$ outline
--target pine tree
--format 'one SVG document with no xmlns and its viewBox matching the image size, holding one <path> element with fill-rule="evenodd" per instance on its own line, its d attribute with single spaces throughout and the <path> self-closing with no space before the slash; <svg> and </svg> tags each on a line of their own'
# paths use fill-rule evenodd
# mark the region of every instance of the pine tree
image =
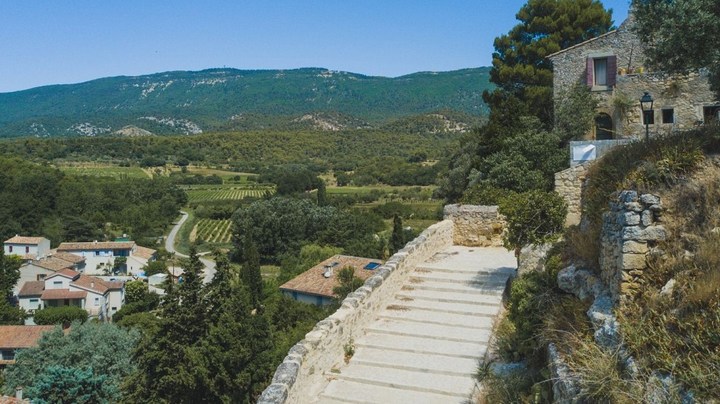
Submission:
<svg viewBox="0 0 720 404">
<path fill-rule="evenodd" d="M 326 186 L 324 182 L 325 181 L 320 180 L 317 191 L 317 205 L 320 206 L 326 206 L 327 204 L 327 193 Z"/>
<path fill-rule="evenodd" d="M 245 285 L 250 290 L 251 301 L 254 308 L 258 308 L 261 306 L 263 297 L 263 283 L 260 268 L 260 260 L 258 251 L 256 245 L 250 241 L 245 249 L 245 262 L 242 269 L 242 280 Z"/>
<path fill-rule="evenodd" d="M 406 242 L 401 218 L 398 215 L 394 215 L 393 220 L 393 229 L 390 241 L 390 247 L 393 253 L 398 251 L 404 247 Z"/>
</svg>

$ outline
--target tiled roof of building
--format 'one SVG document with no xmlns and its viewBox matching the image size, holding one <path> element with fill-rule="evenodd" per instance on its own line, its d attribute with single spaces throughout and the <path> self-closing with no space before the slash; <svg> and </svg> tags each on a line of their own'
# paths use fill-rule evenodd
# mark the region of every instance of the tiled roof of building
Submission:
<svg viewBox="0 0 720 404">
<path fill-rule="evenodd" d="M 65 269 L 72 269 L 74 263 L 67 261 L 57 257 L 51 256 L 53 257 L 47 257 L 40 259 L 32 261 L 32 264 L 56 272 Z"/>
<path fill-rule="evenodd" d="M 71 279 L 76 279 L 79 275 L 80 277 L 80 273 L 68 268 L 67 268 L 57 271 L 57 272 L 46 277 L 45 279 L 49 279 L 58 276 L 62 276 Z"/>
<path fill-rule="evenodd" d="M 73 299 L 84 299 L 87 295 L 87 291 L 73 291 L 66 289 L 47 289 L 42 292 L 41 299 L 44 300 L 50 300 Z"/>
<path fill-rule="evenodd" d="M 105 294 L 108 290 L 115 289 L 121 289 L 124 284 L 123 282 L 113 281 L 105 281 L 99 278 L 92 276 L 82 275 L 74 280 L 71 285 L 79 287 L 85 289 L 91 290 L 100 294 Z"/>
<path fill-rule="evenodd" d="M 125 249 L 132 249 L 135 245 L 135 241 L 123 242 L 100 242 L 95 241 L 91 242 L 66 242 L 62 243 L 58 246 L 57 251 L 67 251 L 90 250 L 102 250 Z"/>
<path fill-rule="evenodd" d="M 23 285 L 18 295 L 19 297 L 23 297 L 40 296 L 44 289 L 44 281 L 26 281 Z"/>
<path fill-rule="evenodd" d="M 6 244 L 38 244 L 46 240 L 44 237 L 35 237 L 21 236 L 17 235 L 9 239 L 4 242 Z"/>
<path fill-rule="evenodd" d="M 153 257 L 153 256 L 156 252 L 156 250 L 150 248 L 139 246 L 138 245 L 133 253 L 133 257 L 134 256 L 148 260 Z"/>
<path fill-rule="evenodd" d="M 9 349 L 28 348 L 36 346 L 39 339 L 43 333 L 53 330 L 55 326 L 21 325 L 11 325 L 7 326 L 0 326 L 0 349 Z"/>
<path fill-rule="evenodd" d="M 339 285 L 337 275 L 340 270 L 348 266 L 353 267 L 356 277 L 365 280 L 375 273 L 375 270 L 364 269 L 369 263 L 374 263 L 378 266 L 382 264 L 382 261 L 374 259 L 341 255 L 335 255 L 306 271 L 280 286 L 280 289 L 285 290 L 297 291 L 303 293 L 328 297 L 334 297 L 333 289 Z M 330 266 L 332 269 L 332 275 L 327 278 L 324 275 Z"/>
<path fill-rule="evenodd" d="M 85 257 L 78 255 L 66 252 L 59 252 L 55 249 L 49 252 L 48 256 L 60 259 L 69 262 L 73 264 L 77 264 L 86 261 Z"/>
</svg>

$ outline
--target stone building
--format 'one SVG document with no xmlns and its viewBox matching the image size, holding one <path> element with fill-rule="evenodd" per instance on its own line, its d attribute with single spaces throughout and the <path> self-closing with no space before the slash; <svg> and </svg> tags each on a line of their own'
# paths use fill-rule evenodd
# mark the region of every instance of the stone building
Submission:
<svg viewBox="0 0 720 404">
<path fill-rule="evenodd" d="M 634 20 L 631 9 L 630 17 L 615 30 L 548 56 L 554 67 L 554 96 L 556 102 L 577 83 L 583 83 L 589 86 L 599 101 L 595 124 L 590 133 L 578 136 L 584 140 L 622 139 L 644 136 L 646 117 L 651 136 L 692 128 L 697 125 L 720 119 L 720 103 L 709 87 L 707 73 L 702 71 L 680 76 L 674 76 L 648 70 L 644 65 L 645 57 L 642 43 L 633 30 Z M 639 101 L 644 92 L 649 92 L 654 100 L 653 112 L 644 117 Z"/>
</svg>

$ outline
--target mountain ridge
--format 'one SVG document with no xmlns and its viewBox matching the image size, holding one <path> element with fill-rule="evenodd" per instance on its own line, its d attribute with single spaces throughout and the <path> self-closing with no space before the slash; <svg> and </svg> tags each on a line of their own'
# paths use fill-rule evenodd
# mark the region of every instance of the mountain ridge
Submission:
<svg viewBox="0 0 720 404">
<path fill-rule="evenodd" d="M 482 91 L 491 88 L 488 66 L 444 72 L 417 72 L 393 78 L 316 68 L 305 68 L 285 70 L 244 70 L 228 68 L 216 68 L 197 71 L 169 71 L 137 76 L 122 76 L 106 77 L 75 84 L 56 84 L 0 94 L 0 137 L 22 137 L 93 136 L 110 135 L 126 126 L 132 126 L 156 134 L 188 134 L 230 130 L 263 129 L 268 127 L 293 125 L 308 114 L 329 113 L 347 116 L 347 120 L 360 127 L 381 127 L 398 119 L 445 110 L 456 112 L 472 120 L 487 115 L 487 108 L 482 100 Z M 241 124 L 237 119 L 238 115 L 246 117 Z"/>
</svg>

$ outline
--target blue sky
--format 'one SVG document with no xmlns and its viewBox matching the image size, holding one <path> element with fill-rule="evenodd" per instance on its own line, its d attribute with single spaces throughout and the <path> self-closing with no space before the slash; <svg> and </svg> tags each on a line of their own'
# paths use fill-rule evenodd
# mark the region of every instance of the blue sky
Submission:
<svg viewBox="0 0 720 404">
<path fill-rule="evenodd" d="M 418 71 L 441 71 L 490 65 L 493 39 L 516 25 L 515 14 L 526 0 L 237 0 L 233 1 L 165 0 L 0 0 L 0 92 L 14 91 L 42 85 L 80 82 L 108 76 L 145 74 L 171 70 L 197 70 L 224 66 L 245 69 L 285 69 L 303 67 L 322 67 L 365 74 L 393 77 Z M 605 7 L 612 8 L 616 26 L 626 18 L 629 0 L 604 0 Z"/>
</svg>

